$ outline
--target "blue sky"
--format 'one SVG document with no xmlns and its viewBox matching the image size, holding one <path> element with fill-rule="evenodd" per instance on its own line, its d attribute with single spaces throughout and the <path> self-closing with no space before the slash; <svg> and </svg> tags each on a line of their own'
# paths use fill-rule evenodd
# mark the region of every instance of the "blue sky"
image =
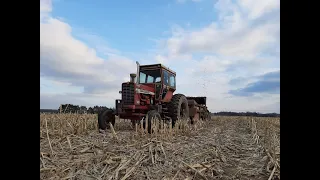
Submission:
<svg viewBox="0 0 320 180">
<path fill-rule="evenodd" d="M 280 112 L 280 4 L 278 0 L 255 1 L 249 0 L 168 0 L 155 1 L 138 0 L 131 4 L 123 0 L 114 1 L 98 0 L 93 1 L 85 0 L 40 0 L 40 108 L 57 108 L 60 103 L 70 103 L 82 105 L 97 105 L 114 106 L 114 100 L 120 97 L 118 93 L 121 83 L 129 80 L 129 73 L 135 72 L 135 61 L 145 64 L 161 62 L 177 72 L 177 93 L 182 93 L 193 96 L 204 95 L 208 97 L 208 105 L 211 111 L 245 111 Z"/>
</svg>

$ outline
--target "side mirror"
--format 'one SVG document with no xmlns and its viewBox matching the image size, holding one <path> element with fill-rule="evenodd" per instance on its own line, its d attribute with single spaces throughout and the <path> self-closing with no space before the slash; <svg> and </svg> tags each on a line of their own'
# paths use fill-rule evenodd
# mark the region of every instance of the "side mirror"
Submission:
<svg viewBox="0 0 320 180">
<path fill-rule="evenodd" d="M 119 94 L 122 94 L 122 91 L 119 91 Z"/>
</svg>

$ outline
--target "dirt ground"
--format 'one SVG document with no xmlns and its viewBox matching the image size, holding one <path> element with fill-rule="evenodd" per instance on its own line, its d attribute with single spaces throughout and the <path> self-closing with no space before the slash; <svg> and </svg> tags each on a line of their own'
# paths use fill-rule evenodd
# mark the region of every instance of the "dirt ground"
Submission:
<svg viewBox="0 0 320 180">
<path fill-rule="evenodd" d="M 40 136 L 40 179 L 128 179 L 202 179 L 220 179 L 227 180 L 236 179 L 267 180 L 274 169 L 272 179 L 280 179 L 280 143 L 272 143 L 273 151 L 270 150 L 271 157 L 265 152 L 265 145 L 272 140 L 268 137 L 278 137 L 275 139 L 280 139 L 280 128 L 279 119 L 271 118 L 254 118 L 257 123 L 258 138 L 253 136 L 252 123 L 252 118 L 242 117 L 214 117 L 212 120 L 183 128 L 176 132 L 165 131 L 160 134 L 152 135 L 142 135 L 136 132 L 135 127 L 132 127 L 130 122 L 121 121 L 116 124 L 115 128 L 116 136 L 109 129 L 105 134 L 97 132 L 99 130 L 91 130 L 81 134 L 73 133 L 62 136 L 55 136 L 47 127 L 48 133 L 42 128 L 43 132 Z M 267 136 L 267 129 L 272 129 L 275 135 L 271 136 Z M 271 158 L 272 156 L 276 160 L 279 167 L 275 168 Z M 267 123 L 269 127 L 265 127 Z"/>
</svg>

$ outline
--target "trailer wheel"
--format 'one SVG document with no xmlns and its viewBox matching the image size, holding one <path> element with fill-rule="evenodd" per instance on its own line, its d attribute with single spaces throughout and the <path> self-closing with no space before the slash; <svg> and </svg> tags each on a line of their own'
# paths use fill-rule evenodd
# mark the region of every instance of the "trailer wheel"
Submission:
<svg viewBox="0 0 320 180">
<path fill-rule="evenodd" d="M 152 111 L 148 111 L 147 116 L 148 114 L 148 119 L 146 120 L 146 118 L 143 122 L 143 126 L 145 130 L 146 126 L 146 122 L 147 120 L 148 126 L 148 133 L 151 133 L 151 125 L 152 119 L 155 121 L 159 121 L 159 123 L 162 119 L 161 116 L 158 111 L 154 110 L 150 110 Z"/>
<path fill-rule="evenodd" d="M 188 101 L 184 94 L 174 94 L 172 98 L 169 104 L 168 103 L 169 114 L 172 119 L 172 126 L 174 126 L 176 121 L 179 119 L 187 119 L 189 116 L 189 112 Z"/>
<path fill-rule="evenodd" d="M 98 115 L 98 125 L 99 129 L 106 130 L 104 129 L 110 128 L 109 125 L 109 121 L 114 127 L 115 121 L 115 116 L 113 110 L 107 110 L 103 112 Z"/>
</svg>

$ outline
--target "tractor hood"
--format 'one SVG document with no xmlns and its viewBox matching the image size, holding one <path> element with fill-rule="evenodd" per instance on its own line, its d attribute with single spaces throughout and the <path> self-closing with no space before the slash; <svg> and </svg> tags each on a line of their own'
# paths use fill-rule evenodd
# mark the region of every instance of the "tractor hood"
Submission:
<svg viewBox="0 0 320 180">
<path fill-rule="evenodd" d="M 147 94 L 151 95 L 155 95 L 154 88 L 153 88 L 154 86 L 154 84 L 146 85 L 142 84 L 137 84 L 136 87 L 135 91 L 137 92 L 135 93 Z M 153 87 L 150 87 L 150 85 L 152 85 Z"/>
</svg>

